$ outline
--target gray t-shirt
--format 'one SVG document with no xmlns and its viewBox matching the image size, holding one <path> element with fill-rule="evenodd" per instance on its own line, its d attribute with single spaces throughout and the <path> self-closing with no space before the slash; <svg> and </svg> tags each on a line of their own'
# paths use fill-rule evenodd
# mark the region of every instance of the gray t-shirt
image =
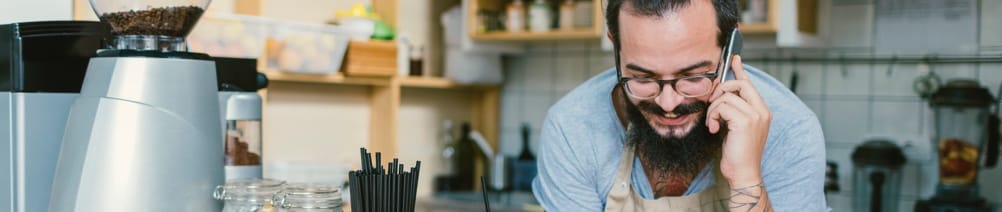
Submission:
<svg viewBox="0 0 1002 212">
<path fill-rule="evenodd" d="M 610 69 L 592 78 L 570 92 L 551 107 L 542 126 L 537 176 L 532 185 L 535 197 L 547 211 L 600 211 L 604 208 L 606 197 L 613 183 L 625 142 L 625 131 L 615 113 L 611 97 L 612 90 L 617 82 L 615 70 Z M 823 189 L 826 159 L 824 138 L 820 124 L 815 114 L 781 83 L 758 69 L 745 65 L 744 67 L 756 88 L 772 112 L 773 116 L 762 160 L 762 172 L 768 194 L 775 211 L 823 211 L 827 209 Z M 653 199 L 653 193 L 638 159 L 636 157 L 631 178 L 633 187 L 644 199 Z M 693 181 L 685 195 L 697 193 L 713 185 L 715 181 L 713 173 L 717 162 L 711 162 Z"/>
</svg>

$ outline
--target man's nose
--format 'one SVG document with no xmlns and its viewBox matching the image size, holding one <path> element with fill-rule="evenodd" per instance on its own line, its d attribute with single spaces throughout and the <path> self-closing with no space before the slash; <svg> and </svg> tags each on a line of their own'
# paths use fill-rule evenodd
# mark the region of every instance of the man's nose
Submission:
<svg viewBox="0 0 1002 212">
<path fill-rule="evenodd" d="M 662 89 L 661 93 L 655 99 L 655 103 L 657 103 L 664 111 L 668 112 L 672 111 L 685 100 L 685 97 L 680 95 L 675 91 L 673 86 L 666 84 Z"/>
</svg>

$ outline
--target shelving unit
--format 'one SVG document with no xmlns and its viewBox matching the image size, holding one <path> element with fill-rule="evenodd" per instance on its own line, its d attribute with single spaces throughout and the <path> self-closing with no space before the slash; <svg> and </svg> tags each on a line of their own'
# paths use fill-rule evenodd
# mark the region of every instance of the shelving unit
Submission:
<svg viewBox="0 0 1002 212">
<path fill-rule="evenodd" d="M 528 32 L 527 30 L 523 32 L 514 33 L 506 31 L 497 31 L 483 32 L 478 30 L 480 24 L 477 16 L 477 12 L 483 10 L 504 11 L 507 0 L 470 0 L 467 5 L 466 9 L 467 25 L 468 32 L 473 40 L 484 41 L 534 41 L 557 40 L 596 40 L 604 36 L 603 0 L 591 0 L 593 9 L 592 18 L 592 26 L 587 28 L 577 28 L 569 31 L 565 31 L 558 29 L 552 29 L 546 32 Z M 527 6 L 531 0 L 525 0 Z"/>
</svg>

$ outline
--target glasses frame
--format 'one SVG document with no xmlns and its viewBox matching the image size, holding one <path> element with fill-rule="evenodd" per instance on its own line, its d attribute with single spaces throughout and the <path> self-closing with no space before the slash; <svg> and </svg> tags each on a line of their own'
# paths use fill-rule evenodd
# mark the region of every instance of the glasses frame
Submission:
<svg viewBox="0 0 1002 212">
<path fill-rule="evenodd" d="M 624 86 L 628 95 L 634 98 L 643 99 L 651 99 L 660 96 L 666 84 L 670 85 L 675 93 L 684 97 L 690 98 L 704 96 L 712 92 L 715 85 L 712 85 L 713 81 L 719 74 L 715 72 L 713 73 L 706 73 L 695 75 L 679 78 L 674 79 L 666 80 L 647 78 L 643 78 L 621 77 L 620 81 Z M 676 89 L 676 85 L 678 81 L 683 80 L 693 79 L 695 78 L 708 78 L 711 84 L 710 89 L 706 92 L 702 94 L 698 95 L 687 95 L 680 92 Z M 658 83 L 658 88 L 653 96 L 645 97 L 635 95 L 631 90 L 628 83 L 630 81 L 639 81 L 654 82 Z"/>
</svg>

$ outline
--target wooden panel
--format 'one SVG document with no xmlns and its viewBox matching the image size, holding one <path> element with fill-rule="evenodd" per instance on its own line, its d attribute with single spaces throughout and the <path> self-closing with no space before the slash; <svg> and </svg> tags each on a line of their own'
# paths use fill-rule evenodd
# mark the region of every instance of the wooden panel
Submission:
<svg viewBox="0 0 1002 212">
<path fill-rule="evenodd" d="M 262 14 L 262 10 L 261 8 L 263 0 L 236 0 L 234 8 L 234 13 L 238 14 L 247 15 L 252 15 L 256 16 Z"/>
<path fill-rule="evenodd" d="M 478 94 L 471 100 L 474 101 L 472 117 L 472 128 L 478 131 L 482 134 L 496 154 L 500 154 L 499 143 L 499 110 L 500 90 L 496 87 L 486 87 L 478 90 Z M 478 160 L 476 164 L 477 166 L 474 182 L 479 182 L 474 185 L 480 185 L 480 181 L 479 176 L 484 176 L 484 164 L 488 164 L 483 160 Z M 476 186 L 475 190 L 480 190 L 481 186 Z M 483 158 L 490 162 L 492 158 Z"/>
<path fill-rule="evenodd" d="M 481 33 L 476 34 L 472 37 L 474 40 L 495 41 L 522 41 L 545 40 L 569 40 L 592 39 L 596 39 L 601 38 L 602 34 L 591 28 L 580 28 L 568 31 L 556 30 L 545 32 L 531 32 L 527 31 L 519 32 L 510 32 L 504 31 Z"/>
<path fill-rule="evenodd" d="M 307 74 L 299 74 L 282 72 L 274 70 L 264 71 L 270 81 L 281 82 L 293 82 L 316 83 L 334 84 L 357 85 L 384 86 L 390 86 L 390 78 L 370 77 L 346 77 L 340 73 L 327 75 Z"/>
<path fill-rule="evenodd" d="M 373 86 L 370 103 L 371 107 L 369 133 L 370 135 L 369 148 L 371 152 L 382 152 L 384 158 L 391 158 L 398 157 L 397 152 L 397 125 L 401 91 L 397 77 L 393 77 L 389 86 Z"/>
<path fill-rule="evenodd" d="M 372 0 L 373 11 L 380 15 L 384 22 L 391 26 L 396 26 L 397 20 L 397 16 L 396 18 L 398 7 L 397 9 L 398 4 L 397 0 Z"/>
<path fill-rule="evenodd" d="M 817 34 L 817 21 L 818 5 L 817 0 L 797 0 L 797 27 L 798 31 L 806 33 Z"/>
</svg>

